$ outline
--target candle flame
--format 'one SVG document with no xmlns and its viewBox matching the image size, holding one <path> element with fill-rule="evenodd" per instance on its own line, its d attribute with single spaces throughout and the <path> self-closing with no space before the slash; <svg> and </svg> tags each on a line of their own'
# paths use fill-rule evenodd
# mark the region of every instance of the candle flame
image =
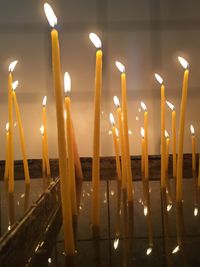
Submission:
<svg viewBox="0 0 200 267">
<path fill-rule="evenodd" d="M 118 248 L 119 242 L 119 238 L 116 238 L 114 241 L 114 242 L 113 246 L 115 250 Z"/>
<path fill-rule="evenodd" d="M 172 206 L 172 204 L 168 204 L 167 207 L 167 211 L 169 212 L 171 210 Z"/>
<path fill-rule="evenodd" d="M 150 255 L 152 251 L 152 248 L 148 248 L 146 252 L 146 255 Z"/>
<path fill-rule="evenodd" d="M 198 214 L 198 208 L 196 206 L 194 209 L 194 216 L 196 217 Z"/>
<path fill-rule="evenodd" d="M 144 216 L 147 216 L 148 212 L 148 210 L 147 206 L 144 206 Z"/>
<path fill-rule="evenodd" d="M 129 129 L 128 131 L 129 135 L 132 135 L 132 131 Z"/>
<path fill-rule="evenodd" d="M 45 107 L 47 102 L 47 96 L 44 96 L 42 104 L 44 108 Z"/>
<path fill-rule="evenodd" d="M 166 101 L 166 103 L 171 110 L 173 111 L 175 108 L 175 106 L 173 104 L 168 101 Z"/>
<path fill-rule="evenodd" d="M 139 119 L 137 115 L 136 118 L 137 122 Z"/>
<path fill-rule="evenodd" d="M 184 58 L 179 56 L 178 59 L 180 63 L 184 69 L 188 69 L 189 68 L 189 64 Z"/>
<path fill-rule="evenodd" d="M 145 132 L 143 127 L 141 127 L 140 134 L 141 132 L 141 137 L 144 138 Z"/>
<path fill-rule="evenodd" d="M 18 80 L 12 83 L 12 88 L 14 91 L 17 87 L 19 83 Z"/>
<path fill-rule="evenodd" d="M 121 62 L 117 61 L 115 62 L 116 66 L 121 73 L 125 72 L 125 67 Z"/>
<path fill-rule="evenodd" d="M 119 97 L 115 96 L 113 98 L 115 106 L 118 107 L 120 107 L 120 103 L 118 98 Z"/>
<path fill-rule="evenodd" d="M 166 129 L 165 131 L 165 138 L 169 138 L 169 135 Z"/>
<path fill-rule="evenodd" d="M 6 125 L 6 130 L 8 133 L 9 129 L 9 122 L 7 122 Z"/>
<path fill-rule="evenodd" d="M 193 125 L 190 125 L 190 130 L 192 135 L 196 134 L 195 133 L 195 131 Z"/>
<path fill-rule="evenodd" d="M 10 71 L 8 72 L 13 72 L 18 62 L 16 59 L 15 61 L 11 62 L 8 69 Z"/>
<path fill-rule="evenodd" d="M 64 77 L 64 89 L 65 93 L 72 91 L 71 90 L 71 80 L 70 76 L 68 72 L 65 72 Z"/>
<path fill-rule="evenodd" d="M 179 245 L 177 245 L 172 252 L 172 254 L 173 254 L 177 253 L 180 249 Z"/>
<path fill-rule="evenodd" d="M 141 106 L 144 111 L 147 111 L 147 108 L 144 102 L 141 102 Z"/>
<path fill-rule="evenodd" d="M 119 135 L 118 130 L 119 129 L 115 128 L 116 135 L 118 138 Z"/>
<path fill-rule="evenodd" d="M 157 81 L 161 84 L 163 84 L 163 80 L 161 76 L 159 74 L 155 73 L 154 75 Z"/>
<path fill-rule="evenodd" d="M 112 131 L 110 129 L 108 133 L 110 136 L 112 133 Z"/>
<path fill-rule="evenodd" d="M 112 113 L 110 113 L 110 116 L 109 114 L 111 124 L 114 125 L 115 123 L 114 117 Z"/>
<path fill-rule="evenodd" d="M 41 125 L 40 130 L 40 131 L 43 136 L 44 132 L 44 127 L 45 126 Z"/>
<path fill-rule="evenodd" d="M 101 41 L 97 34 L 93 33 L 90 33 L 89 36 L 89 38 L 96 48 L 101 48 L 102 44 L 101 45 Z"/>
<path fill-rule="evenodd" d="M 51 6 L 47 3 L 45 3 L 44 6 L 44 11 L 47 19 L 51 27 L 55 27 L 53 26 L 57 25 L 57 18 Z"/>
</svg>

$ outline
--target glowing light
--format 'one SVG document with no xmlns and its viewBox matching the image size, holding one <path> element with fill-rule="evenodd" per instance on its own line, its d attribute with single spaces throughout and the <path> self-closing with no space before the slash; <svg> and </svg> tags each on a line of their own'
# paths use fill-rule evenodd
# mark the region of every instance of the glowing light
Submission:
<svg viewBox="0 0 200 267">
<path fill-rule="evenodd" d="M 6 125 L 6 130 L 8 133 L 9 129 L 9 122 L 7 122 Z"/>
<path fill-rule="evenodd" d="M 132 132 L 129 128 L 128 133 L 130 135 L 132 135 Z"/>
<path fill-rule="evenodd" d="M 119 135 L 118 130 L 119 129 L 115 128 L 116 135 L 118 138 Z"/>
<path fill-rule="evenodd" d="M 171 210 L 172 206 L 172 204 L 168 204 L 167 207 L 167 211 L 169 212 Z"/>
<path fill-rule="evenodd" d="M 16 81 L 12 83 L 12 88 L 14 91 L 17 87 L 19 83 L 20 82 Z"/>
<path fill-rule="evenodd" d="M 9 232 L 11 230 L 11 226 L 9 224 L 8 229 Z"/>
<path fill-rule="evenodd" d="M 144 216 L 147 216 L 148 212 L 148 210 L 147 206 L 144 206 Z"/>
<path fill-rule="evenodd" d="M 45 126 L 41 125 L 40 130 L 40 131 L 43 136 L 44 132 L 44 127 Z"/>
<path fill-rule="evenodd" d="M 115 250 L 118 248 L 119 244 L 119 239 L 118 238 L 114 240 L 114 242 L 113 246 Z"/>
<path fill-rule="evenodd" d="M 18 62 L 16 59 L 15 61 L 11 62 L 8 69 L 10 71 L 8 72 L 13 72 Z"/>
<path fill-rule="evenodd" d="M 51 258 L 48 258 L 48 263 L 51 263 L 52 262 Z"/>
<path fill-rule="evenodd" d="M 101 48 L 101 41 L 99 37 L 94 33 L 90 33 L 89 36 L 89 38 L 96 48 Z"/>
<path fill-rule="evenodd" d="M 125 73 L 125 67 L 121 62 L 117 61 L 115 63 L 117 68 L 118 68 L 119 71 L 123 73 L 124 71 Z"/>
<path fill-rule="evenodd" d="M 192 135 L 196 134 L 195 133 L 195 131 L 193 125 L 190 125 L 190 130 Z"/>
<path fill-rule="evenodd" d="M 144 133 L 144 128 L 142 126 L 140 132 L 141 133 L 141 137 L 144 138 L 145 132 Z"/>
<path fill-rule="evenodd" d="M 139 108 L 138 111 L 141 112 L 141 108 Z"/>
<path fill-rule="evenodd" d="M 148 110 L 147 109 L 147 108 L 144 102 L 141 102 L 141 106 L 144 111 Z"/>
<path fill-rule="evenodd" d="M 114 96 L 113 98 L 115 106 L 118 107 L 120 106 L 120 104 L 119 100 L 117 96 Z"/>
<path fill-rule="evenodd" d="M 171 103 L 168 101 L 166 101 L 166 103 L 171 110 L 174 110 L 175 108 L 175 106 Z"/>
<path fill-rule="evenodd" d="M 108 133 L 110 136 L 112 133 L 112 131 L 110 129 Z"/>
<path fill-rule="evenodd" d="M 51 6 L 47 3 L 45 3 L 44 6 L 44 11 L 48 21 L 51 27 L 55 27 L 53 26 L 57 25 L 57 18 Z"/>
<path fill-rule="evenodd" d="M 110 116 L 109 114 L 111 124 L 114 125 L 115 123 L 114 117 L 112 113 L 110 113 Z"/>
<path fill-rule="evenodd" d="M 196 206 L 194 209 L 194 216 L 196 217 L 198 214 L 198 208 Z"/>
<path fill-rule="evenodd" d="M 136 118 L 137 122 L 139 119 L 137 115 Z"/>
<path fill-rule="evenodd" d="M 166 129 L 165 131 L 165 138 L 169 138 L 169 135 Z"/>
<path fill-rule="evenodd" d="M 163 80 L 161 76 L 159 74 L 155 73 L 154 75 L 157 81 L 161 84 L 163 84 Z"/>
<path fill-rule="evenodd" d="M 146 252 L 146 255 L 150 255 L 152 251 L 152 248 L 148 248 Z"/>
<path fill-rule="evenodd" d="M 72 91 L 71 90 L 71 80 L 70 76 L 68 72 L 65 72 L 64 77 L 64 89 L 65 93 Z"/>
<path fill-rule="evenodd" d="M 184 58 L 179 56 L 178 59 L 180 63 L 184 69 L 188 69 L 189 68 L 189 64 Z"/>
<path fill-rule="evenodd" d="M 172 252 L 172 254 L 173 254 L 177 253 L 180 249 L 179 245 L 177 245 Z"/>
<path fill-rule="evenodd" d="M 42 104 L 44 106 L 46 106 L 47 100 L 47 96 L 44 96 Z"/>
</svg>

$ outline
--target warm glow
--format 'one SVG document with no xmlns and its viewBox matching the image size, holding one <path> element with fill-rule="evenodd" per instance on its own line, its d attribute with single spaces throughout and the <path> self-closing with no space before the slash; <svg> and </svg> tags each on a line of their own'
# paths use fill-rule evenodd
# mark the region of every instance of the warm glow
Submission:
<svg viewBox="0 0 200 267">
<path fill-rule="evenodd" d="M 94 33 L 90 33 L 89 36 L 89 38 L 96 48 L 101 48 L 101 41 L 99 37 Z"/>
<path fill-rule="evenodd" d="M 168 204 L 167 207 L 167 211 L 169 212 L 171 210 L 172 206 L 172 204 Z"/>
<path fill-rule="evenodd" d="M 148 212 L 148 210 L 147 206 L 144 206 L 144 216 L 147 216 Z"/>
<path fill-rule="evenodd" d="M 195 131 L 193 125 L 190 125 L 190 130 L 192 135 L 196 134 L 195 133 Z"/>
<path fill-rule="evenodd" d="M 125 67 L 121 62 L 117 61 L 115 63 L 117 68 L 118 68 L 119 71 L 123 73 L 124 71 L 125 73 Z"/>
<path fill-rule="evenodd" d="M 47 96 L 44 96 L 42 104 L 44 106 L 46 106 L 47 100 Z"/>
<path fill-rule="evenodd" d="M 6 125 L 6 130 L 8 133 L 9 129 L 9 122 L 7 122 Z"/>
<path fill-rule="evenodd" d="M 49 23 L 51 27 L 55 27 L 53 26 L 57 25 L 57 18 L 53 10 L 49 4 L 47 2 L 46 4 L 45 2 L 44 7 L 45 14 Z"/>
<path fill-rule="evenodd" d="M 18 62 L 16 59 L 15 61 L 11 62 L 9 66 L 9 72 L 13 72 Z"/>
<path fill-rule="evenodd" d="M 14 91 L 17 87 L 19 83 L 20 82 L 16 81 L 12 83 L 12 88 Z"/>
<path fill-rule="evenodd" d="M 44 127 L 45 126 L 41 125 L 40 130 L 40 131 L 43 136 L 44 132 Z"/>
<path fill-rule="evenodd" d="M 146 255 L 150 255 L 152 251 L 152 248 L 148 248 L 146 252 Z"/>
<path fill-rule="evenodd" d="M 129 129 L 128 131 L 129 135 L 132 135 L 132 131 Z"/>
<path fill-rule="evenodd" d="M 65 72 L 64 77 L 64 89 L 65 93 L 72 91 L 71 90 L 71 80 L 70 76 L 68 72 Z"/>
<path fill-rule="evenodd" d="M 115 128 L 116 135 L 118 138 L 119 135 L 118 130 L 119 129 Z"/>
<path fill-rule="evenodd" d="M 118 247 L 119 243 L 119 239 L 118 238 L 114 240 L 114 244 L 113 244 L 115 251 Z"/>
<path fill-rule="evenodd" d="M 166 103 L 171 110 L 174 110 L 175 108 L 175 106 L 171 103 L 168 101 L 166 101 Z"/>
<path fill-rule="evenodd" d="M 140 131 L 142 139 L 143 137 L 144 139 L 144 133 L 145 135 L 144 129 L 145 128 L 141 127 L 141 131 Z"/>
<path fill-rule="evenodd" d="M 112 133 L 112 131 L 110 129 L 108 133 L 110 136 Z"/>
<path fill-rule="evenodd" d="M 137 115 L 136 118 L 137 122 L 139 119 Z"/>
<path fill-rule="evenodd" d="M 169 135 L 166 129 L 165 131 L 165 138 L 169 138 Z"/>
<path fill-rule="evenodd" d="M 198 214 L 198 208 L 196 206 L 194 209 L 194 216 L 196 217 Z"/>
<path fill-rule="evenodd" d="M 115 97 L 113 98 L 115 106 L 118 107 L 120 106 L 120 104 L 119 100 L 117 96 L 113 96 Z"/>
<path fill-rule="evenodd" d="M 110 113 L 110 116 L 109 114 L 111 124 L 114 125 L 115 123 L 114 117 L 112 113 Z"/>
<path fill-rule="evenodd" d="M 161 76 L 159 74 L 155 73 L 154 75 L 157 81 L 161 84 L 163 84 L 163 80 Z"/>
<path fill-rule="evenodd" d="M 179 245 L 177 245 L 172 252 L 172 254 L 173 254 L 177 253 L 180 249 Z"/>
<path fill-rule="evenodd" d="M 147 108 L 144 102 L 141 102 L 141 106 L 144 111 L 148 110 L 147 109 Z"/>
<path fill-rule="evenodd" d="M 179 56 L 178 59 L 180 63 L 184 69 L 188 69 L 189 65 L 189 64 L 184 58 Z"/>
</svg>

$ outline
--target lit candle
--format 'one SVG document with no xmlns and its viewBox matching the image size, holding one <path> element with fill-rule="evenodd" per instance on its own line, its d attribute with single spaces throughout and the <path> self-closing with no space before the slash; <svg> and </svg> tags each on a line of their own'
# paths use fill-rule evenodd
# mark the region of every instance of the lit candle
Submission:
<svg viewBox="0 0 200 267">
<path fill-rule="evenodd" d="M 6 157 L 5 168 L 4 175 L 4 179 L 8 179 L 9 162 L 9 123 L 6 123 Z"/>
<path fill-rule="evenodd" d="M 122 118 L 122 113 L 119 100 L 117 96 L 114 96 L 114 103 L 117 108 L 117 116 L 118 122 L 119 136 L 119 140 L 121 152 L 121 160 L 122 178 L 122 189 L 125 189 L 126 187 L 126 162 L 125 158 L 124 143 L 123 133 Z"/>
<path fill-rule="evenodd" d="M 75 253 L 74 240 L 72 222 L 71 202 L 70 195 L 70 187 L 69 180 L 67 174 L 68 173 L 67 168 L 67 160 L 66 139 L 64 121 L 64 115 L 63 98 L 62 94 L 63 92 L 61 84 L 61 74 L 60 57 L 60 53 L 58 35 L 58 31 L 54 28 L 57 23 L 57 19 L 52 9 L 49 4 L 45 3 L 44 8 L 48 21 L 52 28 L 51 34 L 52 48 L 52 61 L 53 73 L 56 104 L 57 125 L 58 139 L 59 166 L 60 173 L 61 191 L 62 210 L 63 220 L 64 237 L 65 243 L 65 250 L 67 255 L 71 255 Z"/>
<path fill-rule="evenodd" d="M 110 113 L 110 120 L 112 127 L 112 132 L 114 147 L 116 159 L 116 167 L 117 171 L 118 179 L 121 180 L 121 169 L 119 155 L 119 150 L 117 138 L 118 134 L 118 130 L 116 129 L 115 124 L 114 117 L 112 113 Z"/>
<path fill-rule="evenodd" d="M 169 158 L 169 148 L 170 140 L 168 132 L 165 130 L 166 145 L 166 174 L 168 172 Z"/>
<path fill-rule="evenodd" d="M 160 75 L 156 74 L 155 73 L 155 77 L 157 81 L 161 84 L 161 188 L 165 188 L 166 186 L 166 169 L 165 165 L 166 151 L 165 134 L 165 88 L 163 82 L 163 80 Z"/>
<path fill-rule="evenodd" d="M 9 191 L 10 193 L 14 192 L 14 154 L 13 135 L 13 112 L 12 93 L 12 79 L 13 81 L 12 72 L 13 72 L 18 61 L 14 61 L 10 63 L 9 68 L 8 87 L 8 106 L 9 124 L 9 172 L 8 170 L 9 176 Z"/>
<path fill-rule="evenodd" d="M 148 113 L 147 108 L 144 102 L 141 102 L 141 106 L 144 111 L 144 147 L 145 145 L 144 152 L 144 164 L 145 162 L 144 175 L 145 179 L 149 179 L 149 172 L 148 155 Z"/>
<path fill-rule="evenodd" d="M 180 109 L 179 131 L 178 134 L 178 152 L 177 167 L 177 171 L 176 190 L 176 200 L 177 202 L 181 202 L 182 200 L 183 188 L 183 152 L 184 136 L 185 118 L 187 99 L 188 83 L 189 69 L 189 65 L 185 59 L 181 57 L 178 57 L 178 59 L 180 63 L 185 70 L 184 73 L 183 82 L 182 93 L 182 97 Z"/>
<path fill-rule="evenodd" d="M 30 176 L 29 171 L 27 158 L 26 151 L 24 135 L 24 131 L 23 130 L 21 116 L 17 99 L 16 93 L 15 91 L 18 85 L 18 81 L 16 81 L 12 83 L 12 87 L 13 91 L 12 90 L 13 101 L 14 103 L 17 120 L 18 127 L 19 131 L 21 147 L 23 160 L 24 172 L 25 178 L 25 182 L 26 184 L 30 184 Z"/>
<path fill-rule="evenodd" d="M 193 125 L 190 125 L 191 136 L 192 144 L 192 171 L 195 172 L 196 170 L 196 144 L 195 135 L 195 131 Z"/>
<path fill-rule="evenodd" d="M 100 146 L 100 109 L 102 81 L 102 58 L 101 41 L 97 35 L 93 33 L 90 33 L 89 37 L 91 41 L 98 50 L 97 49 L 96 56 L 96 60 L 95 81 L 95 86 L 94 107 L 94 122 L 93 143 L 93 151 L 92 172 L 92 190 L 93 188 L 92 197 L 92 224 L 95 228 L 95 226 L 99 226 L 100 208 L 99 190 L 100 178 L 100 164 L 99 160 Z"/>
<path fill-rule="evenodd" d="M 123 119 L 122 123 L 123 129 L 124 138 L 125 152 L 126 165 L 127 175 L 127 189 L 128 201 L 133 201 L 133 189 L 132 178 L 131 161 L 129 147 L 128 125 L 127 103 L 126 90 L 126 80 L 125 67 L 120 62 L 116 61 L 116 65 L 119 70 L 121 73 L 121 79 L 122 99 L 122 109 Z"/>
<path fill-rule="evenodd" d="M 42 137 L 42 173 L 43 177 L 46 177 L 46 167 L 45 152 L 44 137 L 44 127 L 45 126 L 41 125 L 40 130 Z"/>
<path fill-rule="evenodd" d="M 141 156 L 141 171 L 142 175 L 144 174 L 145 164 L 144 165 L 145 151 L 145 143 L 144 138 L 145 134 L 144 132 L 144 128 L 141 128 L 141 138 L 142 136 L 141 145 L 141 153 L 142 151 Z"/>
<path fill-rule="evenodd" d="M 46 165 L 46 173 L 49 178 L 51 175 L 49 159 L 48 153 L 48 149 L 47 132 L 47 125 L 46 110 L 47 96 L 44 96 L 42 103 L 42 116 L 44 131 L 44 153 Z"/>
<path fill-rule="evenodd" d="M 177 167 L 177 163 L 176 146 L 176 115 L 175 106 L 168 101 L 166 101 L 166 102 L 168 106 L 172 111 L 172 146 L 173 162 L 173 175 L 174 179 L 176 177 Z"/>
<path fill-rule="evenodd" d="M 66 118 L 66 128 L 67 140 L 68 160 L 69 177 L 70 181 L 71 198 L 72 206 L 72 211 L 74 216 L 78 215 L 77 214 L 77 209 L 76 190 L 75 172 L 74 157 L 74 152 L 72 135 L 71 116 L 71 112 L 70 105 L 71 103 L 70 98 L 69 96 L 65 96 L 65 100 Z M 70 76 L 68 72 L 65 72 L 64 77 L 64 88 L 65 94 L 69 94 L 69 93 L 71 90 L 71 80 Z"/>
</svg>

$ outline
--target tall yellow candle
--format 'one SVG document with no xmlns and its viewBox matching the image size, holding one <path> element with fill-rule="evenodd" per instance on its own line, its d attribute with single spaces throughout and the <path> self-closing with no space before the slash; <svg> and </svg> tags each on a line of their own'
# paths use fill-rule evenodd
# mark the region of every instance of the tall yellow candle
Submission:
<svg viewBox="0 0 200 267">
<path fill-rule="evenodd" d="M 78 215 L 77 214 L 77 209 L 76 190 L 75 171 L 74 156 L 74 152 L 73 141 L 72 132 L 71 115 L 71 111 L 70 106 L 71 102 L 69 97 L 67 95 L 65 98 L 66 119 L 66 128 L 67 140 L 68 160 L 68 164 L 70 184 L 71 193 L 72 211 L 74 216 Z M 65 72 L 64 79 L 64 86 L 65 92 L 66 94 L 70 92 L 71 90 L 71 79 L 68 73 L 69 72 Z"/>
<path fill-rule="evenodd" d="M 18 85 L 18 81 L 14 81 L 12 85 L 13 90 L 12 93 L 15 110 L 16 114 L 19 131 L 21 147 L 22 152 L 23 164 L 24 168 L 25 182 L 26 184 L 30 184 L 30 176 L 29 171 L 27 158 L 26 151 L 24 135 L 24 131 L 23 130 L 21 116 L 17 99 L 16 93 L 15 91 Z"/>
<path fill-rule="evenodd" d="M 46 108 L 47 98 L 48 97 L 44 96 L 42 104 L 42 116 L 44 131 L 44 153 L 45 157 L 46 171 L 47 176 L 50 177 L 51 175 L 50 167 L 49 156 L 48 148 L 47 133 L 47 123 Z"/>
<path fill-rule="evenodd" d="M 58 36 L 58 32 L 56 29 L 52 29 L 51 33 L 52 51 L 52 60 L 53 74 L 54 84 L 56 103 L 57 127 L 58 137 L 58 142 L 59 164 L 60 177 L 61 189 L 62 213 L 63 217 L 63 223 L 65 246 L 65 251 L 67 255 L 71 255 L 75 253 L 74 238 L 73 234 L 72 219 L 71 205 L 70 192 L 70 185 L 69 180 L 67 176 L 68 171 L 67 166 L 67 159 L 66 140 L 64 120 L 64 115 L 63 96 L 62 94 L 63 92 L 61 84 L 61 73 L 60 56 L 60 52 Z M 50 24 L 53 28 L 57 23 L 57 19 L 51 7 L 45 2 L 44 8 L 47 18 Z"/>
<path fill-rule="evenodd" d="M 144 175 L 145 165 L 144 161 L 145 155 L 145 143 L 144 138 L 145 134 L 144 132 L 144 128 L 141 128 L 141 139 L 142 137 L 141 142 L 141 170 L 142 176 Z"/>
<path fill-rule="evenodd" d="M 5 168 L 4 175 L 4 179 L 8 179 L 9 172 L 8 174 L 9 168 L 9 123 L 6 123 L 6 155 Z"/>
<path fill-rule="evenodd" d="M 173 175 L 174 179 L 176 177 L 177 169 L 177 162 L 176 145 L 176 115 L 175 106 L 168 101 L 166 101 L 167 104 L 172 111 L 172 146 L 173 162 Z"/>
<path fill-rule="evenodd" d="M 13 136 L 13 110 L 12 91 L 12 79 L 13 81 L 12 72 L 13 72 L 18 61 L 14 61 L 9 65 L 9 69 L 8 86 L 8 106 L 9 124 L 9 192 L 12 193 L 14 192 L 14 153 Z"/>
<path fill-rule="evenodd" d="M 144 164 L 145 162 L 144 175 L 145 179 L 149 179 L 149 170 L 148 153 L 148 113 L 147 108 L 144 102 L 141 102 L 141 106 L 144 111 Z"/>
<path fill-rule="evenodd" d="M 95 86 L 94 107 L 94 122 L 93 143 L 93 150 L 92 171 L 92 190 L 93 188 L 92 197 L 92 224 L 95 228 L 99 226 L 100 208 L 99 190 L 100 180 L 100 164 L 99 160 L 100 148 L 100 105 L 101 99 L 102 77 L 102 58 L 101 41 L 97 35 L 93 33 L 90 33 L 89 37 L 92 42 L 97 49 L 96 56 L 95 82 Z"/>
<path fill-rule="evenodd" d="M 117 108 L 117 117 L 118 123 L 119 135 L 119 139 L 121 154 L 121 166 L 122 184 L 122 189 L 125 189 L 126 187 L 126 164 L 124 146 L 123 128 L 122 123 L 122 113 L 119 100 L 117 96 L 114 96 L 114 103 Z"/>
<path fill-rule="evenodd" d="M 177 166 L 177 170 L 176 189 L 176 199 L 177 203 L 182 201 L 183 189 L 183 150 L 184 138 L 185 118 L 187 100 L 188 82 L 189 72 L 189 68 L 188 70 L 189 65 L 185 59 L 181 57 L 178 57 L 180 63 L 185 70 L 184 72 L 183 83 L 182 92 L 182 96 L 180 110 L 179 128 L 178 137 L 178 151 Z"/>
<path fill-rule="evenodd" d="M 45 152 L 44 137 L 44 127 L 45 126 L 41 125 L 40 130 L 42 137 L 42 173 L 43 177 L 46 177 L 46 165 L 45 156 Z"/>
<path fill-rule="evenodd" d="M 161 85 L 161 188 L 166 188 L 166 169 L 165 165 L 166 151 L 165 132 L 165 88 L 163 82 L 163 80 L 160 75 L 156 74 L 155 73 L 155 77 L 157 80 Z"/>
<path fill-rule="evenodd" d="M 129 147 L 129 143 L 128 126 L 128 122 L 127 105 L 126 86 L 126 79 L 125 68 L 120 62 L 116 61 L 116 65 L 117 67 L 121 73 L 121 80 L 122 100 L 122 109 L 123 119 L 122 124 L 123 128 L 125 151 L 126 166 L 127 176 L 127 190 L 128 202 L 133 201 L 133 189 L 132 176 L 131 161 Z"/>
<path fill-rule="evenodd" d="M 117 139 L 118 131 L 115 126 L 115 124 L 114 117 L 112 113 L 110 113 L 110 120 L 112 127 L 112 134 L 114 147 L 116 160 L 116 167 L 118 179 L 121 180 L 121 169 L 119 155 L 119 150 L 118 143 Z"/>
<path fill-rule="evenodd" d="M 191 136 L 192 146 L 192 171 L 195 172 L 196 170 L 196 144 L 195 135 L 195 131 L 193 125 L 190 125 Z"/>
<path fill-rule="evenodd" d="M 168 172 L 169 158 L 169 150 L 170 140 L 168 132 L 165 130 L 166 145 L 166 161 L 165 159 L 166 163 L 166 174 Z"/>
</svg>

